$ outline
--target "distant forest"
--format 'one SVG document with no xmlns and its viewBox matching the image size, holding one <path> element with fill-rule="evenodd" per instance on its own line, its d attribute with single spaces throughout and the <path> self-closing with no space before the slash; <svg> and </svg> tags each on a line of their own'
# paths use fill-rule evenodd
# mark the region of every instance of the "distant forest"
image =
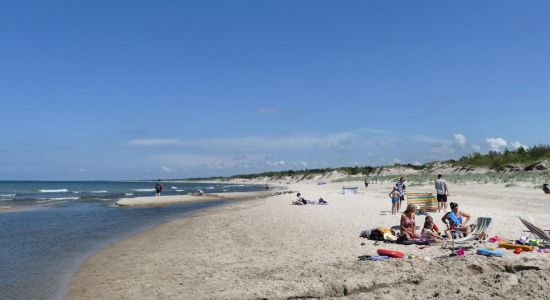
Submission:
<svg viewBox="0 0 550 300">
<path fill-rule="evenodd" d="M 452 160 L 442 161 L 441 163 L 453 166 L 468 167 L 486 167 L 498 171 L 502 170 L 507 166 L 519 166 L 523 167 L 538 163 L 543 160 L 550 160 L 550 145 L 539 145 L 528 148 L 521 147 L 513 151 L 506 149 L 503 152 L 491 151 L 486 154 L 482 154 L 477 152 L 460 158 L 457 160 Z M 187 180 L 223 179 L 240 178 L 251 179 L 261 177 L 305 176 L 321 174 L 337 171 L 350 175 L 368 175 L 374 173 L 385 167 L 357 166 L 352 167 L 327 168 L 319 169 L 290 170 L 284 171 L 274 171 L 252 174 L 245 174 L 226 177 L 190 178 Z M 398 166 L 419 170 L 427 169 L 436 162 L 432 162 L 421 165 L 405 164 L 394 164 L 393 167 Z"/>
</svg>

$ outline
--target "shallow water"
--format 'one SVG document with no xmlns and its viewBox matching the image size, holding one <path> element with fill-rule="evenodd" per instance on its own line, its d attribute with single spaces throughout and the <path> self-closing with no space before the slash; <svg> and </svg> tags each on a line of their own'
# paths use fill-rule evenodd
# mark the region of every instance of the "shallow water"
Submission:
<svg viewBox="0 0 550 300">
<path fill-rule="evenodd" d="M 205 208 L 223 203 L 199 203 L 157 208 L 119 208 L 105 205 L 101 203 L 83 203 L 55 209 L 39 209 L 15 213 L 0 214 L 0 239 L 2 246 L 0 250 L 0 299 L 59 299 L 63 297 L 69 278 L 83 259 L 92 252 L 118 239 L 135 233 L 162 222 Z"/>
<path fill-rule="evenodd" d="M 194 203 L 160 207 L 134 208 L 121 208 L 114 206 L 114 201 L 118 199 L 115 195 L 123 194 L 130 190 L 146 189 L 152 183 L 83 182 L 0 182 L 0 191 L 5 195 L 24 195 L 10 200 L 4 200 L 2 204 L 22 205 L 31 209 L 17 212 L 0 213 L 0 299 L 60 299 L 64 296 L 69 279 L 83 260 L 94 251 L 98 250 L 115 241 L 156 225 L 205 208 L 223 204 L 228 202 Z M 250 191 L 264 189 L 260 186 L 241 186 L 202 184 L 203 188 L 212 187 L 208 192 L 231 191 Z M 40 198 L 44 194 L 52 194 L 54 198 L 58 198 L 77 191 L 81 196 L 62 201 L 52 200 L 54 204 L 45 205 Z M 199 184 L 165 184 L 165 188 L 172 194 L 177 194 L 176 189 L 196 189 Z M 150 192 L 134 191 L 139 195 L 147 196 Z M 82 194 L 95 194 L 103 196 L 82 197 Z M 104 198 L 105 194 L 109 194 L 110 198 Z"/>
</svg>

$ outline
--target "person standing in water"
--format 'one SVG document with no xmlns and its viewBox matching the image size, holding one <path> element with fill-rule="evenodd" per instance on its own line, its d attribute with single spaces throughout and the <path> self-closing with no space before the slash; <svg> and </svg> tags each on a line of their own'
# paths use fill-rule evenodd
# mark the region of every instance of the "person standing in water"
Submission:
<svg viewBox="0 0 550 300">
<path fill-rule="evenodd" d="M 446 181 L 441 174 L 438 174 L 438 177 L 435 181 L 435 188 L 437 193 L 437 197 L 439 213 L 442 209 L 445 212 L 447 209 L 447 198 L 449 194 Z"/>
<path fill-rule="evenodd" d="M 163 186 L 160 178 L 155 184 L 156 196 L 160 196 L 161 192 L 163 191 Z"/>
</svg>

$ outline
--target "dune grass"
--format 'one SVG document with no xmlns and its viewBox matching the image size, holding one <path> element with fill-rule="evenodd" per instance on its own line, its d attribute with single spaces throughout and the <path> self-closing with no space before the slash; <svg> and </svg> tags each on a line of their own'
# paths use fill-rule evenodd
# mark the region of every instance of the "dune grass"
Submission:
<svg viewBox="0 0 550 300">
<path fill-rule="evenodd" d="M 511 187 L 519 183 L 533 183 L 535 188 L 543 185 L 541 184 L 550 182 L 550 171 L 538 172 L 529 172 L 523 171 L 521 172 L 512 172 L 508 173 L 500 172 L 478 173 L 458 174 L 453 174 L 445 175 L 444 178 L 450 183 L 501 183 Z M 374 183 L 395 182 L 399 176 L 395 175 L 374 175 L 370 176 L 349 176 L 332 181 L 335 182 L 341 182 L 362 181 L 367 177 L 369 182 Z M 403 176 L 407 179 L 407 185 L 411 186 L 431 184 L 435 181 L 436 175 L 431 173 L 424 173 L 420 174 L 412 174 Z"/>
</svg>

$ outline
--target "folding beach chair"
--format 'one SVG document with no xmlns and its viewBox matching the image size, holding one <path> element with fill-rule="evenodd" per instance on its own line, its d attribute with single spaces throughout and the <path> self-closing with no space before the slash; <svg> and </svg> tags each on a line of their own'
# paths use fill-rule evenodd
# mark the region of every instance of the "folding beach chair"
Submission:
<svg viewBox="0 0 550 300">
<path fill-rule="evenodd" d="M 451 240 L 447 240 L 443 247 L 446 248 L 449 243 L 453 244 L 452 245 L 452 249 L 456 249 L 455 244 L 461 245 L 465 244 L 472 248 L 472 242 L 478 239 L 487 235 L 487 231 L 492 221 L 492 218 L 484 217 L 479 217 L 476 222 L 476 226 L 473 231 L 466 236 L 462 238 L 455 238 L 451 237 Z"/>
<path fill-rule="evenodd" d="M 407 193 L 407 204 L 414 205 L 417 210 L 425 212 L 434 212 L 438 211 L 438 204 L 436 195 L 432 193 Z"/>
<path fill-rule="evenodd" d="M 529 218 L 521 217 L 516 217 L 518 221 L 522 224 L 528 229 L 523 231 L 539 239 L 542 240 L 547 243 L 550 243 L 550 234 L 546 231 L 539 227 L 539 226 L 535 225 L 533 219 Z"/>
</svg>

